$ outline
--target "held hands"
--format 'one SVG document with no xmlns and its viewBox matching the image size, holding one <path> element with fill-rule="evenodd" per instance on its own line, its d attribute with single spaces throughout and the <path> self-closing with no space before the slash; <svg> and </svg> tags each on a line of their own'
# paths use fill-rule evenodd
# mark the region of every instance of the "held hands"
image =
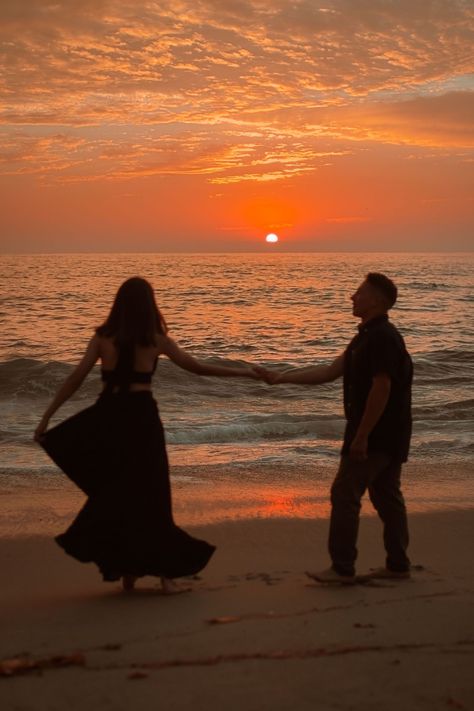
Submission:
<svg viewBox="0 0 474 711">
<path fill-rule="evenodd" d="M 259 365 L 255 365 L 251 367 L 255 373 L 257 378 L 262 380 L 268 384 L 272 385 L 276 383 L 278 379 L 278 373 L 274 371 L 271 371 L 264 367 Z"/>
</svg>

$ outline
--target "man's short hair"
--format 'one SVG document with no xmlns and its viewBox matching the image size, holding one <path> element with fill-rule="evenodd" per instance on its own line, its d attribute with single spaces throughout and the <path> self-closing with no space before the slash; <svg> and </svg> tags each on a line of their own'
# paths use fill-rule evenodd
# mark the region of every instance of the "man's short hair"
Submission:
<svg viewBox="0 0 474 711">
<path fill-rule="evenodd" d="M 382 273 L 372 272 L 367 274 L 366 281 L 383 295 L 387 302 L 389 308 L 391 308 L 395 303 L 397 299 L 398 291 L 396 286 L 392 280 Z"/>
</svg>

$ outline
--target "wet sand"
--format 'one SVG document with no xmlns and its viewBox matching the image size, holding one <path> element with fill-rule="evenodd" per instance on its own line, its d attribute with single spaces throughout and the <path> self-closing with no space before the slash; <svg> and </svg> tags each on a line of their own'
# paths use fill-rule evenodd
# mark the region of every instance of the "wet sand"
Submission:
<svg viewBox="0 0 474 711">
<path fill-rule="evenodd" d="M 409 709 L 471 709 L 474 703 L 474 685 L 472 673 L 474 577 L 470 550 L 474 526 L 474 512 L 458 510 L 411 515 L 413 576 L 410 580 L 343 587 L 324 586 L 310 581 L 303 571 L 326 567 L 327 520 L 284 518 L 241 520 L 188 529 L 218 545 L 218 552 L 198 580 L 189 581 L 194 591 L 176 596 L 162 596 L 153 578 L 142 578 L 135 593 L 125 595 L 117 584 L 103 584 L 95 568 L 70 559 L 48 538 L 38 536 L 0 539 L 2 582 L 0 589 L 0 659 L 24 658 L 37 668 L 0 679 L 0 704 L 3 709 L 63 711 L 67 709 L 209 709 L 244 710 Z M 359 572 L 383 563 L 380 522 L 374 517 L 365 516 L 361 519 Z"/>
<path fill-rule="evenodd" d="M 184 466 L 171 465 L 174 516 L 178 524 L 187 527 L 253 519 L 292 518 L 312 520 L 328 518 L 330 513 L 329 490 L 337 465 L 337 459 L 333 464 L 316 462 L 289 466 L 266 464 L 255 466 L 244 464 L 223 464 Z M 52 537 L 65 530 L 85 501 L 85 495 L 57 469 L 57 473 L 45 475 L 22 472 L 14 477 L 0 475 L 0 539 L 6 538 L 43 535 Z M 470 508 L 474 510 L 474 462 L 415 461 L 404 466 L 403 487 L 409 513 L 419 513 Z M 363 515 L 376 515 L 369 501 L 365 496 L 362 508 Z"/>
</svg>

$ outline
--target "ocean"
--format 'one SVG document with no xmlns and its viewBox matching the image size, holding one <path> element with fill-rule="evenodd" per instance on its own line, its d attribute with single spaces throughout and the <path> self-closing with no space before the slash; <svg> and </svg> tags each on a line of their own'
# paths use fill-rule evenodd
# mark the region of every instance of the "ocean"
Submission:
<svg viewBox="0 0 474 711">
<path fill-rule="evenodd" d="M 324 363 L 340 354 L 356 331 L 357 320 L 352 316 L 350 297 L 368 271 L 383 271 L 397 282 L 400 297 L 390 316 L 404 337 L 415 366 L 413 398 L 414 430 L 410 461 L 429 463 L 470 463 L 473 455 L 474 382 L 473 254 L 385 253 L 271 253 L 219 254 L 92 254 L 0 255 L 0 402 L 2 414 L 0 429 L 0 487 L 20 487 L 28 480 L 61 483 L 59 472 L 32 439 L 33 430 L 52 395 L 79 360 L 95 327 L 105 319 L 119 284 L 131 275 L 141 275 L 151 282 L 174 339 L 196 357 L 232 363 L 257 363 L 276 368 Z M 270 386 L 253 380 L 200 377 L 184 371 L 162 357 L 153 384 L 166 432 L 172 468 L 192 468 L 194 481 L 211 480 L 221 468 L 238 478 L 242 472 L 303 471 L 316 467 L 335 470 L 344 425 L 341 382 L 316 387 L 289 385 Z M 101 387 L 97 367 L 77 394 L 57 412 L 52 424 L 93 402 Z"/>
</svg>

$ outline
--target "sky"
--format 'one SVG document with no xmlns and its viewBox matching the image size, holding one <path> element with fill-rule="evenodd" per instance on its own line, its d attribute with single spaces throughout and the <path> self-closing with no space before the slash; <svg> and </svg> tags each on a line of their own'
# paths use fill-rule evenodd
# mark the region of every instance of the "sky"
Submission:
<svg viewBox="0 0 474 711">
<path fill-rule="evenodd" d="M 98 251 L 315 251 L 319 250 L 428 251 L 472 250 L 474 209 L 473 143 L 474 139 L 474 0 L 50 0 L 1 0 L 0 13 L 0 252 Z M 269 231 L 279 235 L 278 245 L 266 245 L 264 238 Z"/>
</svg>

